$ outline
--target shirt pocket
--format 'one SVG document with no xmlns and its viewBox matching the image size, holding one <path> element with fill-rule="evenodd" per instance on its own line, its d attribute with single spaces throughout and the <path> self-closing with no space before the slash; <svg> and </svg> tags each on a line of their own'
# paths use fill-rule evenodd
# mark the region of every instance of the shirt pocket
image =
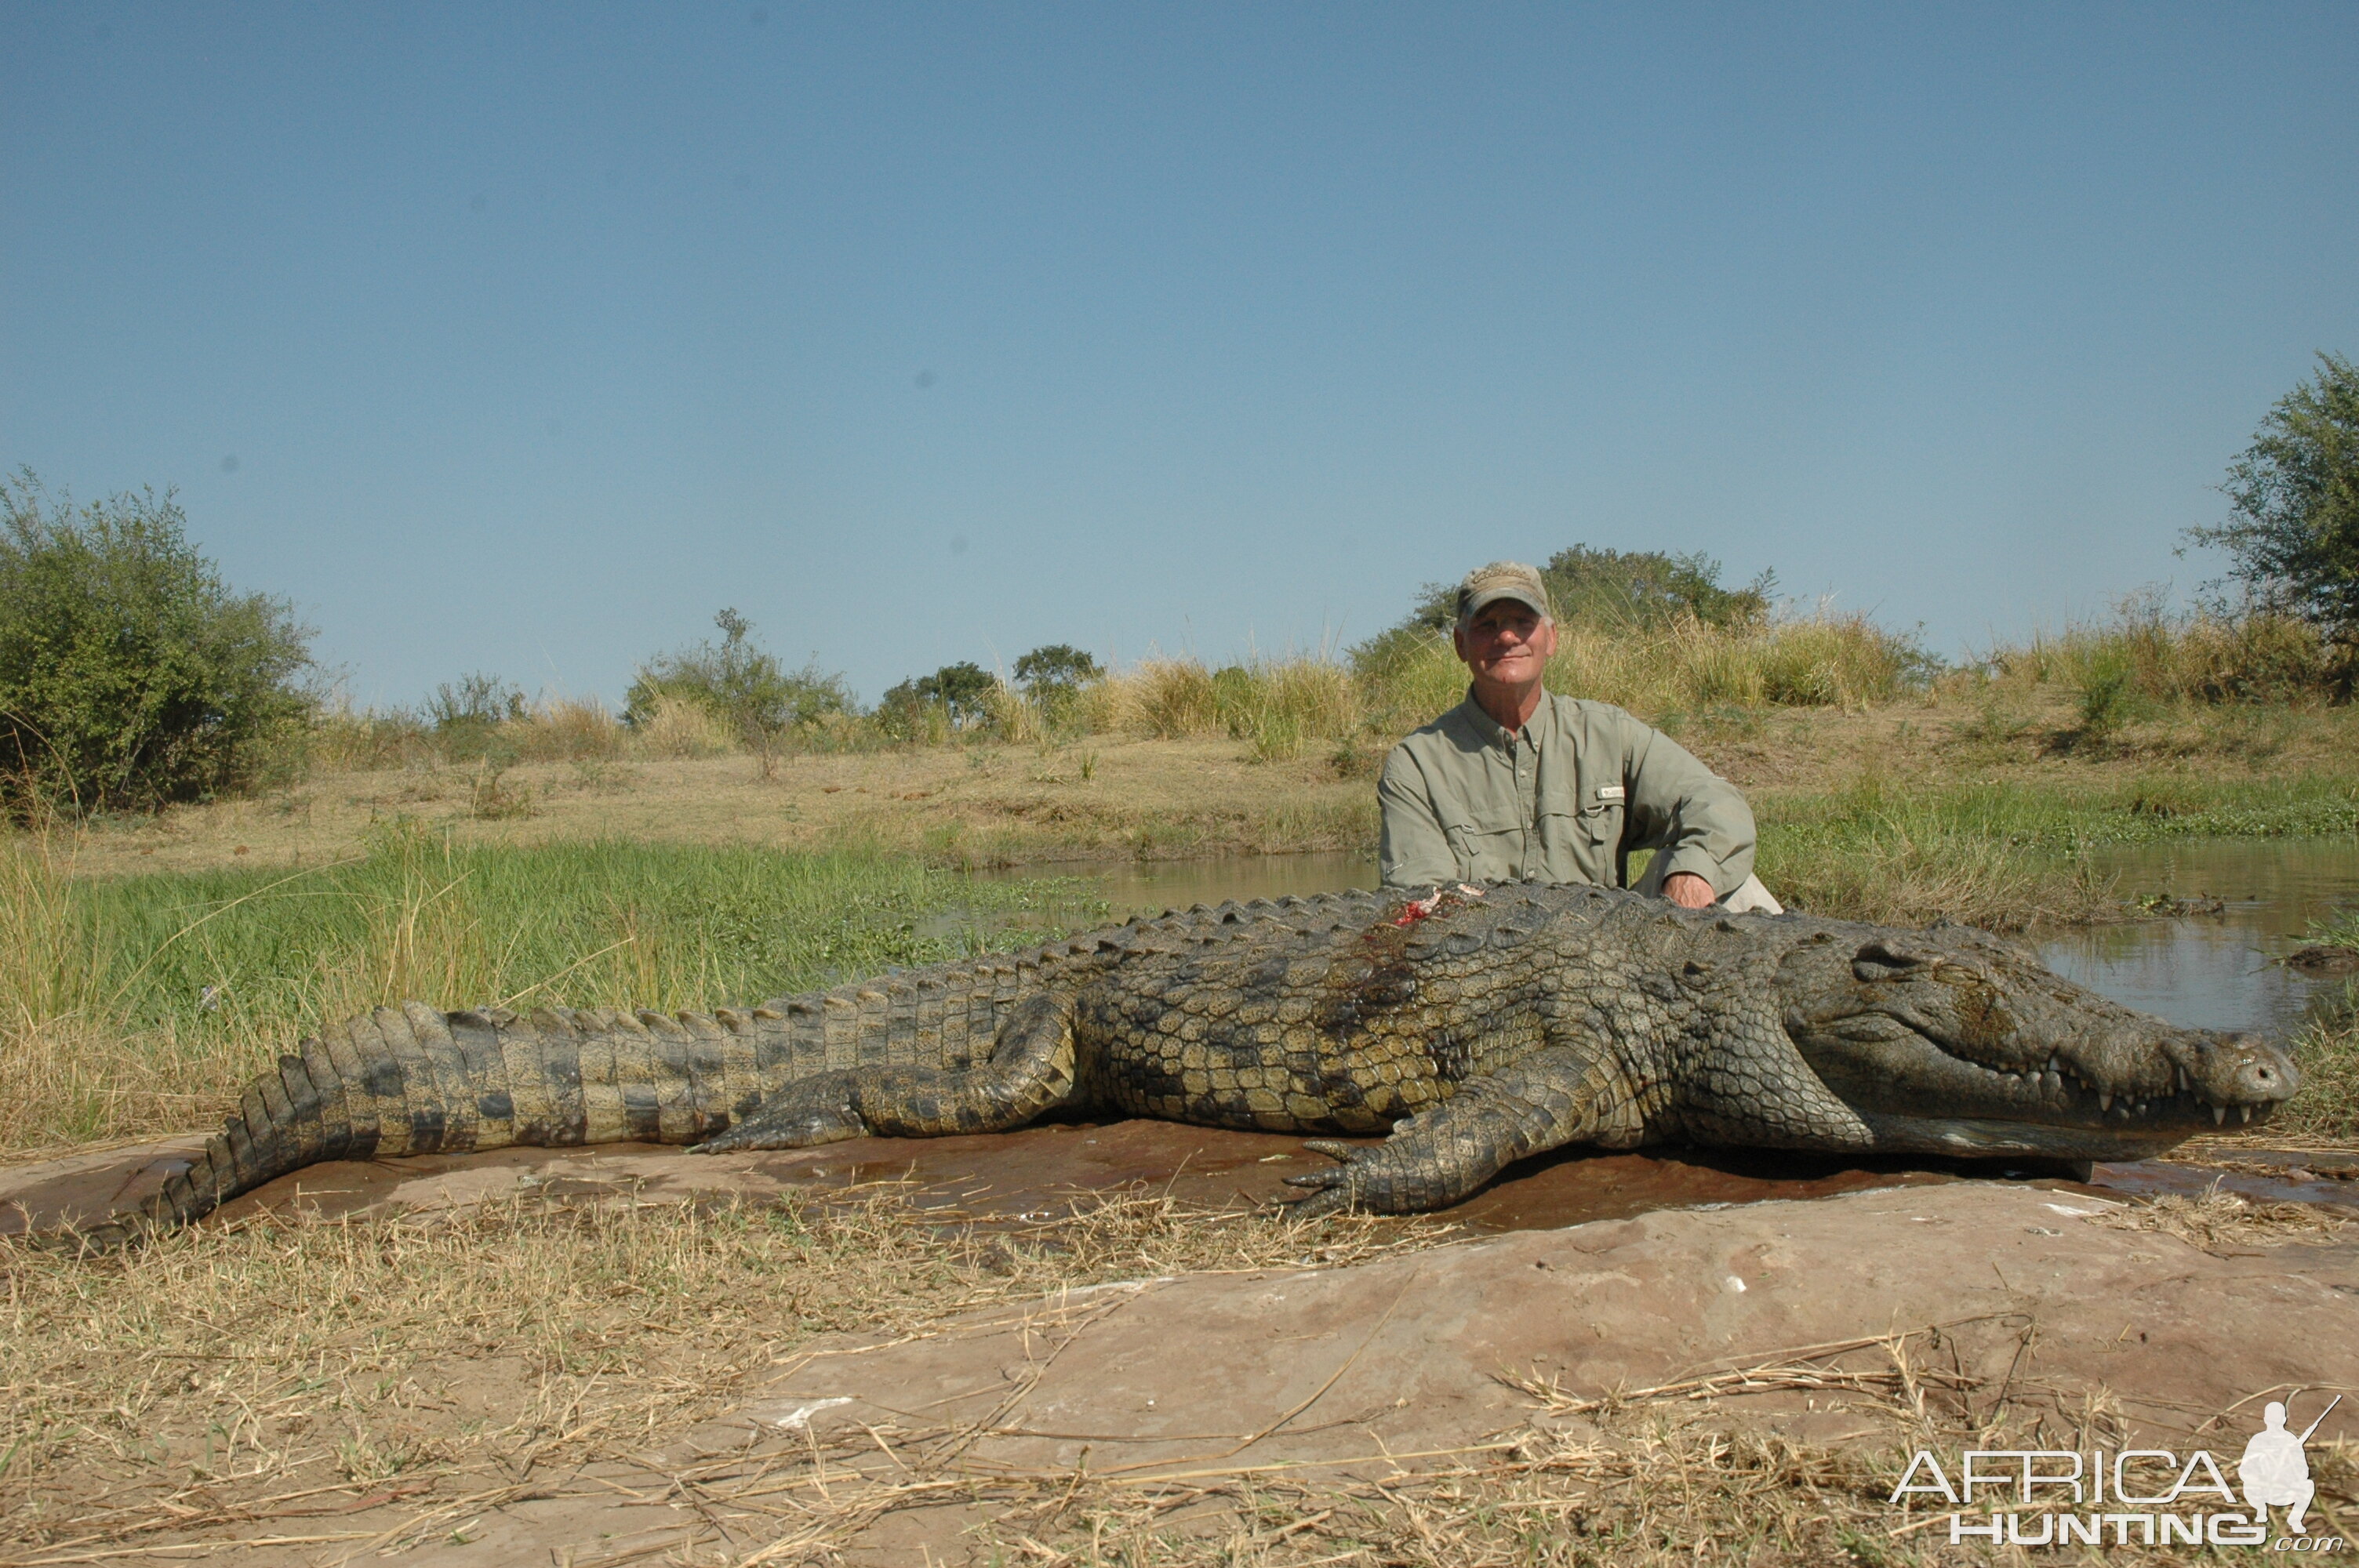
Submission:
<svg viewBox="0 0 2359 1568">
<path fill-rule="evenodd" d="M 1527 828 L 1518 813 L 1495 807 L 1465 806 L 1451 814 L 1444 822 L 1445 834 L 1462 874 L 1474 880 L 1514 880 L 1521 875 Z"/>
<path fill-rule="evenodd" d="M 1585 803 L 1575 815 L 1574 821 L 1580 835 L 1593 846 L 1614 847 L 1619 845 L 1624 828 L 1625 808 L 1621 802 L 1597 802 L 1593 800 Z"/>
<path fill-rule="evenodd" d="M 1625 819 L 1625 787 L 1618 773 L 1600 773 L 1580 777 L 1578 792 L 1571 805 L 1577 832 L 1592 845 L 1612 849 L 1620 845 Z"/>
</svg>

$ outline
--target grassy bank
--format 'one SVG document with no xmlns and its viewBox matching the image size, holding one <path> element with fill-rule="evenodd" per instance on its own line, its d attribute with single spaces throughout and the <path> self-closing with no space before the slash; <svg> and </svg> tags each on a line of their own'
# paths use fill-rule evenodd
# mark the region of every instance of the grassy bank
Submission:
<svg viewBox="0 0 2359 1568">
<path fill-rule="evenodd" d="M 984 914 L 1038 902 L 1043 884 L 962 882 L 911 858 L 872 851 L 811 855 L 765 848 L 651 844 L 606 839 L 532 846 L 458 844 L 411 821 L 381 824 L 352 855 L 299 869 L 234 868 L 112 878 L 80 877 L 59 842 L 23 838 L 0 850 L 0 1156 L 74 1141 L 185 1129 L 207 1121 L 242 1082 L 320 1022 L 412 997 L 448 1005 L 711 1007 L 952 956 L 980 940 L 943 915 L 953 906 Z"/>
<path fill-rule="evenodd" d="M 2119 888 L 2093 868 L 2090 851 L 2118 845 L 2178 839 L 2351 834 L 2359 825 L 2359 773 L 2321 770 L 2264 779 L 2180 769 L 1978 781 L 1959 777 L 1903 782 L 1897 771 L 1871 762 L 1837 788 L 1761 790 L 1753 799 L 1761 829 L 1760 875 L 1797 907 L 1854 918 L 1912 925 L 1945 917 L 2003 931 L 2122 915 L 2126 896 L 2153 890 Z"/>
<path fill-rule="evenodd" d="M 1373 849 L 1378 836 L 1370 752 L 1266 760 L 1246 741 L 1202 737 L 1015 745 L 998 742 L 778 759 L 766 776 L 749 757 L 519 766 L 501 775 L 501 788 L 526 808 L 485 812 L 482 772 L 437 764 L 321 777 L 283 795 L 90 826 L 78 838 L 77 872 L 103 877 L 267 864 L 289 870 L 365 852 L 375 823 L 407 816 L 469 845 L 556 845 L 599 838 L 694 846 L 754 843 L 810 856 L 857 844 L 951 868 Z M 2103 744 L 2058 744 L 2075 717 L 2068 697 L 1993 716 L 1991 696 L 1935 693 L 1865 710 L 1658 714 L 1686 745 L 1746 792 L 1762 828 L 1762 873 L 1781 896 L 1818 913 L 1911 923 L 1944 916 L 2014 931 L 2042 923 L 2117 917 L 2137 888 L 2113 888 L 2089 858 L 2105 846 L 2171 838 L 2350 834 L 2359 819 L 2359 713 L 2345 707 L 2158 710 Z"/>
</svg>

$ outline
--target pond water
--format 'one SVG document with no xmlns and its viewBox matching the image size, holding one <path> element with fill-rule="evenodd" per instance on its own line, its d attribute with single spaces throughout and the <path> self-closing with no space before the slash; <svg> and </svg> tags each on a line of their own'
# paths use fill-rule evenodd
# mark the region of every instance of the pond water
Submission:
<svg viewBox="0 0 2359 1568">
<path fill-rule="evenodd" d="M 2153 897 L 2220 901 L 2217 913 L 2149 918 L 2049 935 L 2038 943 L 2042 956 L 2059 973 L 2127 1005 L 2188 1024 L 2253 1030 L 2279 1039 L 2297 1029 L 2321 997 L 2342 997 L 2349 981 L 2304 976 L 2273 961 L 2298 946 L 2309 925 L 2359 903 L 2359 837 L 2316 839 L 2234 839 L 2134 846 L 2101 851 L 2094 860 L 2125 901 Z M 1372 854 L 1323 853 L 1130 864 L 1075 869 L 1069 903 L 1052 899 L 1033 915 L 1038 923 L 1086 926 L 1101 900 L 1114 922 L 1169 908 L 1376 886 L 1379 870 Z M 1038 876 L 1038 867 L 1006 874 Z"/>
<path fill-rule="evenodd" d="M 2141 920 L 2116 926 L 2084 928 L 2054 935 L 2040 942 L 2041 954 L 2058 972 L 2129 1006 L 2187 1024 L 2251 1030 L 2277 1039 L 2296 1031 L 2319 1001 L 2344 998 L 2348 980 L 2307 977 L 2275 961 L 2300 946 L 2307 926 L 2359 903 L 2359 838 L 2216 840 L 2128 847 L 2103 852 L 2095 860 L 2125 900 L 2155 896 L 2220 901 L 2219 913 Z"/>
</svg>

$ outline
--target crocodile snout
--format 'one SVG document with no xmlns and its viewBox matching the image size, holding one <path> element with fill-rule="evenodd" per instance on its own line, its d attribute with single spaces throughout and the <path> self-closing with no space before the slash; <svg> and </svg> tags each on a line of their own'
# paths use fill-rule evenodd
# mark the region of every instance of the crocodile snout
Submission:
<svg viewBox="0 0 2359 1568">
<path fill-rule="evenodd" d="M 2212 1106 L 2234 1108 L 2272 1106 L 2288 1099 L 2299 1087 L 2300 1075 L 2287 1051 L 2253 1033 L 2204 1031 L 2196 1047 L 2189 1073 L 2192 1089 Z"/>
<path fill-rule="evenodd" d="M 2289 1098 L 2299 1086 L 2299 1072 L 2285 1052 L 2252 1034 L 2231 1036 L 2225 1048 L 2234 1065 L 2230 1082 L 2238 1102 L 2277 1103 Z"/>
</svg>

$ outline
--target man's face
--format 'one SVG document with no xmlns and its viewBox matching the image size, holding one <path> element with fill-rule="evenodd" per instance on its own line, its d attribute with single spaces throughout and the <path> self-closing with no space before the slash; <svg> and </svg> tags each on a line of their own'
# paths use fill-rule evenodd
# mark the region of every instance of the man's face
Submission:
<svg viewBox="0 0 2359 1568">
<path fill-rule="evenodd" d="M 1540 680 L 1546 663 L 1557 647 L 1556 628 L 1530 606 L 1513 599 L 1499 599 L 1485 606 L 1465 623 L 1453 628 L 1454 648 L 1477 682 L 1520 687 Z"/>
</svg>

